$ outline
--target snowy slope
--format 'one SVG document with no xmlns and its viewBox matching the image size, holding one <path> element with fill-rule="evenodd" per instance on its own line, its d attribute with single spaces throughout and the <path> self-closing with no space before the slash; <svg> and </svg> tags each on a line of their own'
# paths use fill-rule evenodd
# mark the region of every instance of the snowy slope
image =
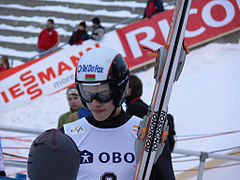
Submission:
<svg viewBox="0 0 240 180">
<path fill-rule="evenodd" d="M 174 115 L 177 135 L 178 140 L 186 136 L 183 135 L 190 135 L 216 133 L 229 131 L 240 130 L 240 123 L 239 119 L 240 113 L 240 98 L 239 94 L 240 90 L 240 70 L 240 63 L 239 59 L 240 49 L 240 44 L 209 44 L 209 45 L 193 51 L 188 55 L 185 67 L 179 81 L 174 86 L 169 108 L 169 112 Z M 41 98 L 34 101 L 28 105 L 7 113 L 0 115 L 0 124 L 23 127 L 43 129 L 51 128 L 57 126 L 57 119 L 61 113 L 68 111 L 68 107 L 64 91 L 59 93 L 51 96 Z M 232 134 L 194 140 L 182 141 L 177 142 L 176 147 L 192 150 L 211 151 L 240 146 L 239 139 L 240 133 L 232 133 Z M 143 82 L 144 89 L 142 98 L 145 102 L 150 103 L 154 85 L 153 74 L 153 68 L 137 74 Z M 189 162 L 174 163 L 174 168 L 179 174 L 179 170 L 183 170 L 198 165 L 199 161 L 193 161 Z M 234 178 L 240 168 L 238 164 L 228 177 L 235 180 Z M 9 141 L 3 140 L 3 146 L 10 146 Z M 12 173 L 17 169 L 11 168 L 7 168 L 8 173 Z M 9 134 L 0 130 L 0 136 L 6 136 Z M 26 152 L 16 152 L 20 155 L 22 154 L 26 157 Z M 216 179 L 221 180 L 226 179 L 217 177 Z M 212 180 L 214 177 L 210 176 Z"/>
<path fill-rule="evenodd" d="M 240 123 L 239 119 L 240 115 L 240 98 L 239 94 L 240 90 L 240 63 L 239 58 L 240 48 L 240 44 L 212 44 L 194 51 L 187 57 L 187 61 L 182 74 L 178 82 L 174 86 L 169 108 L 169 112 L 175 116 L 175 123 L 178 140 L 186 136 L 183 135 L 192 135 L 224 132 L 238 130 L 240 129 Z M 212 151 L 239 146 L 240 144 L 239 140 L 240 132 L 227 135 L 219 136 L 197 140 L 181 141 L 177 142 L 176 147 L 186 149 L 198 151 Z M 154 71 L 150 70 L 138 74 L 144 82 L 144 93 L 143 98 L 146 102 L 150 103 L 152 87 L 154 83 L 151 77 Z M 175 170 L 181 170 L 198 165 L 199 161 L 192 161 L 194 162 L 174 163 Z M 237 169 L 240 170 L 240 164 Z"/>
</svg>

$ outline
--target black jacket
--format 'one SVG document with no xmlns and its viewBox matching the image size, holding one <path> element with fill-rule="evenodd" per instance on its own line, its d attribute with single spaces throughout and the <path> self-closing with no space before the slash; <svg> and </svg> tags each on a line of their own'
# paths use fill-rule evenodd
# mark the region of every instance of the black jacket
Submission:
<svg viewBox="0 0 240 180">
<path fill-rule="evenodd" d="M 148 105 L 141 100 L 140 97 L 135 97 L 137 98 L 132 97 L 128 97 L 126 100 L 126 103 L 127 107 L 126 112 L 131 115 L 134 115 L 143 119 L 144 115 L 146 115 L 148 110 Z"/>
<path fill-rule="evenodd" d="M 74 39 L 76 35 L 77 31 L 74 31 L 72 34 L 72 35 L 69 40 L 68 42 L 71 46 L 72 45 L 75 43 L 74 40 Z M 83 41 L 89 39 L 89 36 L 86 30 L 84 30 L 82 34 L 82 39 Z"/>
</svg>

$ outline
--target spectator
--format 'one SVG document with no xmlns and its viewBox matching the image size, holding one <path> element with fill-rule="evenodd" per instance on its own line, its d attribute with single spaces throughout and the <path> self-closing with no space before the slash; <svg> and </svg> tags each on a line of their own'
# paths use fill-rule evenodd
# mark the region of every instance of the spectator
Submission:
<svg viewBox="0 0 240 180">
<path fill-rule="evenodd" d="M 48 19 L 46 27 L 46 29 L 42 30 L 42 31 L 39 36 L 38 41 L 39 54 L 40 53 L 41 53 L 50 49 L 56 46 L 57 46 L 57 45 L 59 41 L 58 34 L 55 30 L 54 27 L 54 23 L 53 19 Z"/>
<path fill-rule="evenodd" d="M 85 21 L 83 21 L 79 24 L 78 29 L 78 30 L 73 32 L 72 36 L 71 37 L 68 42 L 71 45 L 75 45 L 73 44 L 77 45 L 82 44 L 83 41 L 89 39 L 89 36 L 86 30 L 86 25 Z"/>
<path fill-rule="evenodd" d="M 35 139 L 31 146 L 28 157 L 27 169 L 29 178 L 32 180 L 76 180 L 78 173 L 80 162 L 80 152 L 76 145 L 70 137 L 55 129 L 51 129 L 46 131 Z"/>
<path fill-rule="evenodd" d="M 59 117 L 58 124 L 58 129 L 62 128 L 64 124 L 66 124 L 69 117 L 73 112 L 75 112 L 79 111 L 79 109 L 83 107 L 80 97 L 76 88 L 77 87 L 71 87 L 67 89 L 66 94 L 68 102 L 70 107 L 70 111 L 63 114 Z"/>
<path fill-rule="evenodd" d="M 155 14 L 159 13 L 163 11 L 164 11 L 163 3 L 162 0 L 148 0 L 146 8 L 145 7 L 143 18 L 149 17 L 147 18 L 149 18 Z"/>
<path fill-rule="evenodd" d="M 141 100 L 140 98 L 142 94 L 142 90 L 143 88 L 141 80 L 136 76 L 134 75 L 130 75 L 129 89 L 128 89 L 126 101 L 127 108 L 126 111 L 129 114 L 134 115 L 139 117 L 142 118 L 147 114 L 148 109 L 148 105 Z"/>
<path fill-rule="evenodd" d="M 103 36 L 105 31 L 104 32 L 104 27 L 101 26 L 101 23 L 99 18 L 97 17 L 96 17 L 92 19 L 92 23 L 93 29 L 91 37 L 93 39 L 99 41 L 101 40 Z"/>
<path fill-rule="evenodd" d="M 173 121 L 169 120 L 172 121 L 168 124 L 169 126 L 169 131 L 174 131 L 174 132 L 169 132 L 169 135 L 166 141 L 165 140 L 165 145 L 162 153 L 160 157 L 157 161 L 155 165 L 153 166 L 153 170 L 151 174 L 150 179 L 172 180 L 174 180 L 175 179 L 173 171 L 171 156 L 171 154 L 175 142 L 173 137 L 170 136 L 175 133 L 173 125 L 172 127 Z M 141 81 L 138 77 L 134 75 L 130 75 L 129 81 L 129 88 L 127 93 L 126 102 L 125 100 L 127 107 L 126 112 L 130 115 L 134 115 L 139 117 L 142 118 L 147 114 L 148 109 L 148 105 L 141 100 L 143 86 Z M 165 167 L 163 168 L 157 168 L 159 167 Z M 173 144 L 169 144 L 172 143 L 172 142 L 173 139 Z"/>
<path fill-rule="evenodd" d="M 0 72 L 6 70 L 10 68 L 8 58 L 7 56 L 2 56 L 0 60 Z"/>
</svg>

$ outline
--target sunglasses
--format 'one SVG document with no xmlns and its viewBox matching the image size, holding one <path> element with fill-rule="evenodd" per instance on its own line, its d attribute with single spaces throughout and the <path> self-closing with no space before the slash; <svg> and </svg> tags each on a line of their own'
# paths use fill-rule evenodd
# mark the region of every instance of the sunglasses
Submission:
<svg viewBox="0 0 240 180">
<path fill-rule="evenodd" d="M 113 95 L 111 89 L 110 91 L 109 85 L 108 83 L 100 84 L 101 83 L 95 84 L 91 84 L 81 83 L 76 84 L 78 85 L 82 99 L 86 102 L 89 103 L 91 103 L 94 99 L 101 103 L 105 103 L 111 101 L 113 99 Z"/>
</svg>

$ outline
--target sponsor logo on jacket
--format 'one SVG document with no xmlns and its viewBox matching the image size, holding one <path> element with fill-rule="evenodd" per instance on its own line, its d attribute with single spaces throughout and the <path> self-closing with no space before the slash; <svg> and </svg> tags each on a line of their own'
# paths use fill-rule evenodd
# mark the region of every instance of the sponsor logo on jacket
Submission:
<svg viewBox="0 0 240 180">
<path fill-rule="evenodd" d="M 90 164 L 94 162 L 95 161 L 97 161 L 104 164 L 107 163 L 113 163 L 115 164 L 124 162 L 125 163 L 134 163 L 135 159 L 135 157 L 133 153 L 129 152 L 124 153 L 120 152 L 100 152 L 96 154 L 94 154 L 91 152 L 87 150 L 82 150 L 80 154 L 80 164 Z"/>
<path fill-rule="evenodd" d="M 71 130 L 71 132 L 73 135 L 82 134 L 84 133 L 84 129 L 82 125 L 77 125 L 79 126 L 74 126 Z"/>
</svg>

